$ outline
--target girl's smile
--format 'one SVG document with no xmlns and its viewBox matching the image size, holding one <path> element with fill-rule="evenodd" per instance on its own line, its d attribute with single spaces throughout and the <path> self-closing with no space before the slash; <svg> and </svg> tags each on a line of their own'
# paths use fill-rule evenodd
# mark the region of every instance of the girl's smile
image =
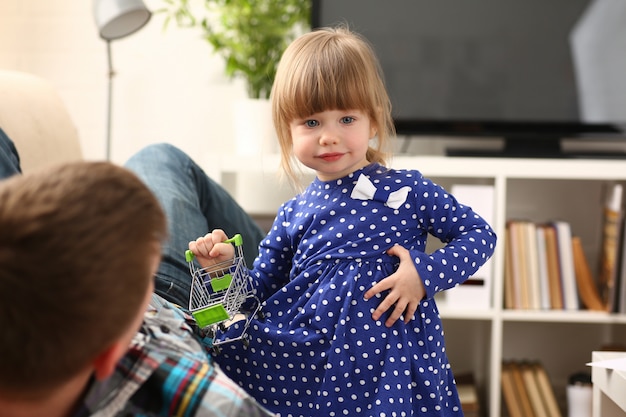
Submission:
<svg viewBox="0 0 626 417">
<path fill-rule="evenodd" d="M 341 153 L 325 153 L 323 154 L 318 156 L 318 158 L 322 159 L 328 162 L 333 162 L 338 160 L 345 154 Z"/>
</svg>

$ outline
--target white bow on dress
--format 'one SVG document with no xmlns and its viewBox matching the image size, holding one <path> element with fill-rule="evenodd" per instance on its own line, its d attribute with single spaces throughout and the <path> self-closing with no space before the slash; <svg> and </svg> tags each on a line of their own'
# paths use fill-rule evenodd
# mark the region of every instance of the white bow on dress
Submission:
<svg viewBox="0 0 626 417">
<path fill-rule="evenodd" d="M 405 202 L 411 189 L 409 186 L 405 186 L 395 191 L 389 192 L 387 196 L 386 190 L 378 190 L 374 184 L 370 181 L 368 177 L 361 173 L 350 196 L 354 199 L 363 200 L 372 200 L 384 202 L 389 208 L 397 209 Z"/>
</svg>

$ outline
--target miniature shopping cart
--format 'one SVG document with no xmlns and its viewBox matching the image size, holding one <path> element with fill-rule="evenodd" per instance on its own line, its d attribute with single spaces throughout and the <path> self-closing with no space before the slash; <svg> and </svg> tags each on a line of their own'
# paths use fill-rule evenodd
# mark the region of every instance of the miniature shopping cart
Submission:
<svg viewBox="0 0 626 417">
<path fill-rule="evenodd" d="M 208 337 L 213 350 L 219 354 L 219 344 L 242 340 L 246 347 L 248 343 L 246 333 L 251 321 L 255 316 L 260 315 L 260 301 L 252 292 L 248 270 L 243 257 L 242 236 L 238 234 L 224 242 L 235 244 L 235 255 L 234 259 L 218 263 L 202 269 L 198 264 L 193 253 L 189 249 L 184 253 L 188 263 L 192 280 L 189 309 L 202 331 L 204 336 Z M 250 309 L 246 312 L 241 311 L 243 304 Z M 238 326 L 227 333 L 232 325 Z"/>
</svg>

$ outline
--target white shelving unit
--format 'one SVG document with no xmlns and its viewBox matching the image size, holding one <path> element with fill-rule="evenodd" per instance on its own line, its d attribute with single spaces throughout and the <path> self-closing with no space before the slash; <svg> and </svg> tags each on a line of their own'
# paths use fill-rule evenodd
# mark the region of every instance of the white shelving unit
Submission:
<svg viewBox="0 0 626 417">
<path fill-rule="evenodd" d="M 592 269 L 597 264 L 600 247 L 602 212 L 605 186 L 612 182 L 626 183 L 626 160 L 542 159 L 520 159 L 429 156 L 422 157 L 396 156 L 392 162 L 392 167 L 417 169 L 447 189 L 454 184 L 493 184 L 495 192 L 494 227 L 500 240 L 493 258 L 492 305 L 486 310 L 464 310 L 441 302 L 440 308 L 446 332 L 447 350 L 455 373 L 472 372 L 478 385 L 483 415 L 493 417 L 507 414 L 501 398 L 500 377 L 502 361 L 508 359 L 538 360 L 544 365 L 551 379 L 564 414 L 566 403 L 565 393 L 568 377 L 575 372 L 585 371 L 591 352 L 609 344 L 626 344 L 626 315 L 581 311 L 528 311 L 503 309 L 504 242 L 506 221 L 512 218 L 527 218 L 538 223 L 558 219 L 570 222 L 573 234 L 580 236 Z M 222 166 L 220 180 L 248 212 L 257 215 L 273 216 L 280 204 L 294 193 L 276 178 L 279 162 L 277 154 L 247 160 L 238 157 L 236 166 Z"/>
</svg>

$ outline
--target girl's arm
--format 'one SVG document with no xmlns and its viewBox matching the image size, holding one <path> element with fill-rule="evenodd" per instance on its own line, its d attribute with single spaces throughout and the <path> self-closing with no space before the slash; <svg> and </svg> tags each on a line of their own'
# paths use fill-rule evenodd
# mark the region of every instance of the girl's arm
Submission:
<svg viewBox="0 0 626 417">
<path fill-rule="evenodd" d="M 267 235 L 263 238 L 259 244 L 259 255 L 255 260 L 250 272 L 253 288 L 255 288 L 256 296 L 262 301 L 264 301 L 289 282 L 289 279 L 295 251 L 292 245 L 292 240 L 288 232 L 285 206 L 290 203 L 289 202 L 282 205 Z"/>
<path fill-rule="evenodd" d="M 389 292 L 373 313 L 372 318 L 377 321 L 386 311 L 392 311 L 385 324 L 390 326 L 403 315 L 405 322 L 409 322 L 413 317 L 422 299 L 434 297 L 436 292 L 451 288 L 461 283 L 471 276 L 493 253 L 496 242 L 496 236 L 489 224 L 469 207 L 461 204 L 444 189 L 422 176 L 414 185 L 414 201 L 420 226 L 447 245 L 429 255 L 420 250 L 408 250 L 401 246 L 397 245 L 388 250 L 388 254 L 399 258 L 399 267 L 394 273 L 377 283 L 365 293 L 366 300 L 388 289 Z"/>
<path fill-rule="evenodd" d="M 429 254 L 414 249 L 410 253 L 418 273 L 422 278 L 426 292 L 426 298 L 432 298 L 437 292 L 452 288 L 462 283 L 475 273 L 493 254 L 497 238 L 491 226 L 477 213 L 469 207 L 457 201 L 455 197 L 442 188 L 426 178 L 421 178 L 417 195 L 417 207 L 421 209 L 418 215 L 430 234 L 438 238 L 445 243 L 444 247 Z"/>
</svg>

